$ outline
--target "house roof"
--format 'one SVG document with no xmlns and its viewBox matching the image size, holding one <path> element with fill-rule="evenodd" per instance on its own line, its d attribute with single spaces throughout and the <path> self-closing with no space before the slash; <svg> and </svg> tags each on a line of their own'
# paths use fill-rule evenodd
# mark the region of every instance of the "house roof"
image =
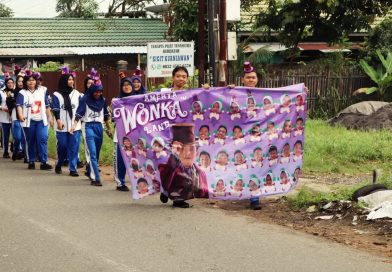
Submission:
<svg viewBox="0 0 392 272">
<path fill-rule="evenodd" d="M 361 48 L 361 44 L 352 44 L 350 49 L 341 47 L 337 45 L 330 45 L 324 42 L 302 42 L 297 45 L 299 50 L 304 51 L 319 51 L 324 53 L 337 52 L 349 52 L 353 49 L 357 49 Z M 252 53 L 256 51 L 261 48 L 271 52 L 275 52 L 284 51 L 288 49 L 288 48 L 281 44 L 277 43 L 250 43 L 244 47 L 244 53 Z"/>
<path fill-rule="evenodd" d="M 320 51 L 325 53 L 332 52 L 339 52 L 337 51 L 346 52 L 350 52 L 350 50 L 345 48 L 343 48 L 338 45 L 328 45 L 327 43 L 323 42 L 300 42 L 297 47 L 302 51 Z"/>
<path fill-rule="evenodd" d="M 38 56 L 42 57 L 65 56 L 78 56 L 89 55 L 112 54 L 147 54 L 147 46 L 113 46 L 103 47 L 72 47 L 50 48 L 0 48 L 0 56 L 13 57 L 27 57 Z"/>
<path fill-rule="evenodd" d="M 387 14 L 383 17 L 376 17 L 374 21 L 371 26 L 373 28 L 379 25 L 383 21 L 387 19 L 391 19 L 392 17 L 392 9 L 390 9 Z"/>
<path fill-rule="evenodd" d="M 268 9 L 268 3 L 264 1 L 259 2 L 261 3 L 254 4 L 250 10 L 248 11 L 241 9 L 240 14 L 241 12 L 241 22 L 240 26 L 239 31 L 246 32 L 252 31 L 253 30 L 257 15 L 261 14 L 259 13 Z"/>
<path fill-rule="evenodd" d="M 248 43 L 250 44 L 246 45 L 243 51 L 245 52 L 243 53 L 252 53 L 262 48 L 266 50 L 271 52 L 275 52 L 284 51 L 288 49 L 287 47 L 279 43 Z"/>
<path fill-rule="evenodd" d="M 165 34 L 167 31 L 167 25 L 160 20 L 150 19 L 80 19 L 58 18 L 0 18 L 0 49 L 25 48 L 69 48 L 71 51 L 73 47 L 130 47 L 146 46 L 148 42 L 154 42 L 165 41 Z"/>
</svg>

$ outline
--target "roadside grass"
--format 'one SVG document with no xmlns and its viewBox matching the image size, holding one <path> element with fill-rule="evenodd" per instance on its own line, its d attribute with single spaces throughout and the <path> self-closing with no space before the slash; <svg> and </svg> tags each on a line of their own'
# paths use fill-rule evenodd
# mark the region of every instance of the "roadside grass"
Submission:
<svg viewBox="0 0 392 272">
<path fill-rule="evenodd" d="M 300 210 L 308 207 L 312 205 L 316 205 L 321 202 L 327 202 L 343 200 L 351 200 L 352 194 L 358 189 L 366 185 L 371 184 L 371 181 L 365 181 L 358 184 L 351 186 L 345 187 L 341 187 L 336 189 L 332 192 L 316 192 L 305 186 L 294 196 L 288 197 L 288 201 L 290 206 L 293 210 Z M 377 183 L 385 185 L 387 188 L 392 190 L 392 181 L 390 176 L 382 176 Z M 359 202 L 358 205 L 362 205 Z"/>
<path fill-rule="evenodd" d="M 325 121 L 319 120 L 308 120 L 306 126 L 304 161 L 304 172 L 310 172 L 351 174 L 366 173 L 370 173 L 373 169 L 378 168 L 382 169 L 385 173 L 390 173 L 391 169 L 390 165 L 392 161 L 392 132 L 384 130 L 380 131 L 368 132 L 349 130 L 342 127 L 331 127 Z M 113 161 L 113 141 L 109 138 L 105 134 L 99 162 L 103 165 L 111 165 Z M 53 129 L 50 129 L 49 136 L 49 156 L 56 159 L 56 141 Z M 84 145 L 82 140 L 80 147 L 80 155 L 82 160 L 85 160 L 84 149 Z"/>
<path fill-rule="evenodd" d="M 306 130 L 304 166 L 304 172 L 310 172 L 348 174 L 356 174 L 369 173 L 376 168 L 381 169 L 384 174 L 380 178 L 378 183 L 386 185 L 387 188 L 392 189 L 391 170 L 390 166 L 392 159 L 392 132 L 386 130 L 363 132 L 365 131 L 348 130 L 343 127 L 333 127 L 328 125 L 325 121 L 317 120 L 308 120 Z M 354 191 L 365 185 L 371 184 L 371 180 L 351 186 L 339 187 L 332 192 L 316 192 L 306 187 L 302 188 L 296 195 L 288 198 L 289 204 L 295 211 L 304 208 L 323 202 L 328 202 L 340 200 L 350 200 Z"/>
<path fill-rule="evenodd" d="M 365 183 L 363 183 L 350 187 L 346 187 L 337 189 L 336 191 L 327 193 L 323 192 L 315 192 L 307 187 L 303 187 L 297 194 L 288 198 L 288 202 L 291 208 L 297 211 L 310 206 L 315 205 L 321 202 L 328 202 L 342 200 L 350 200 L 352 195 L 354 191 L 365 185 Z"/>
<path fill-rule="evenodd" d="M 113 152 L 114 144 L 112 139 L 110 139 L 104 132 L 104 139 L 103 144 L 101 149 L 99 161 L 100 165 L 112 165 L 113 161 Z M 56 139 L 54 130 L 51 127 L 49 131 L 49 136 L 48 149 L 49 157 L 53 158 L 57 158 L 56 151 Z M 79 152 L 81 161 L 86 161 L 85 157 L 84 142 L 82 135 L 81 136 L 81 142 Z"/>
<path fill-rule="evenodd" d="M 328 125 L 325 121 L 317 120 L 307 120 L 304 159 L 304 172 L 339 173 L 353 174 L 360 173 L 368 173 L 375 168 L 379 168 L 390 173 L 391 169 L 390 164 L 392 160 L 392 132 L 386 130 L 365 132 L 364 131 L 348 130 L 343 127 L 333 127 Z"/>
<path fill-rule="evenodd" d="M 321 174 L 335 173 L 342 174 L 357 174 L 370 173 L 373 169 L 378 168 L 383 170 L 384 175 L 380 177 L 379 183 L 385 184 L 388 188 L 392 189 L 391 173 L 392 151 L 392 132 L 386 130 L 369 132 L 349 130 L 343 127 L 331 127 L 325 121 L 317 120 L 308 120 L 306 126 L 304 165 L 304 172 L 317 172 Z M 288 198 L 289 204 L 295 211 L 324 201 L 327 202 L 339 200 L 350 200 L 353 192 L 359 188 L 371 182 L 370 180 L 363 183 L 348 187 L 341 187 L 329 193 L 321 192 L 315 192 L 306 187 L 302 188 L 296 195 Z M 105 133 L 99 161 L 101 165 L 112 165 L 113 159 L 113 151 L 114 145 L 112 139 L 108 138 Z M 49 138 L 49 156 L 56 159 L 56 141 L 53 129 L 50 129 Z M 81 160 L 85 161 L 84 145 L 82 140 L 80 147 L 80 154 Z"/>
</svg>

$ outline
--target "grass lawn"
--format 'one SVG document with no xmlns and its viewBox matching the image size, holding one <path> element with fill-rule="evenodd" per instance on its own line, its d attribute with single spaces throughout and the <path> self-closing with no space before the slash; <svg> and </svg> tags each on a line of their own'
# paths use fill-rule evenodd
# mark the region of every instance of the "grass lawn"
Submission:
<svg viewBox="0 0 392 272">
<path fill-rule="evenodd" d="M 391 174 L 392 150 L 392 132 L 384 130 L 384 131 L 365 132 L 352 130 L 348 130 L 342 127 L 331 127 L 325 121 L 317 120 L 308 120 L 306 126 L 304 166 L 304 172 L 332 173 L 359 174 L 365 173 L 369 174 L 373 169 L 378 168 L 382 169 L 384 173 L 383 177 L 380 182 L 392 189 L 392 182 L 388 179 Z M 299 209 L 323 201 L 343 200 L 350 199 L 352 192 L 365 184 L 358 184 L 354 186 L 338 188 L 337 190 L 331 193 L 313 192 L 306 187 L 301 189 L 298 194 L 289 198 L 290 205 L 295 209 Z M 113 140 L 108 138 L 105 133 L 103 146 L 101 151 L 100 160 L 100 165 L 111 165 L 113 160 Z M 51 129 L 49 135 L 49 154 L 52 158 L 56 158 L 56 141 L 53 129 Z M 85 161 L 84 148 L 84 144 L 81 144 L 81 159 Z"/>
<path fill-rule="evenodd" d="M 309 172 L 330 173 L 343 173 L 352 174 L 369 173 L 376 168 L 382 169 L 384 173 L 379 182 L 392 189 L 392 181 L 390 180 L 391 170 L 390 164 L 392 160 L 392 132 L 386 130 L 382 131 L 365 132 L 352 130 L 348 130 L 343 127 L 330 127 L 325 121 L 315 120 L 308 120 L 306 128 L 305 150 L 304 171 Z M 297 194 L 289 198 L 290 206 L 296 210 L 316 204 L 322 201 L 350 200 L 354 191 L 370 183 L 367 182 L 351 186 L 338 187 L 331 193 L 315 192 L 306 187 L 302 188 Z"/>
<path fill-rule="evenodd" d="M 113 140 L 106 136 L 105 132 L 104 135 L 104 140 L 100 154 L 100 158 L 99 163 L 102 165 L 112 165 L 113 159 L 113 149 L 114 145 Z M 48 149 L 49 157 L 54 158 L 56 158 L 56 139 L 55 134 L 53 129 L 51 128 L 49 131 L 49 140 Z M 80 156 L 82 161 L 85 161 L 85 154 L 84 147 L 83 138 L 81 135 Z"/>
<path fill-rule="evenodd" d="M 392 132 L 384 130 L 382 131 L 366 132 L 353 130 L 348 130 L 343 127 L 330 127 L 325 121 L 317 120 L 307 120 L 306 129 L 304 167 L 304 171 L 313 171 L 327 173 L 346 173 L 350 174 L 361 173 L 369 173 L 372 169 L 379 168 L 390 173 L 391 169 L 390 165 L 392 161 Z"/>
<path fill-rule="evenodd" d="M 345 173 L 349 174 L 362 173 L 368 173 L 375 168 L 380 168 L 387 172 L 391 171 L 390 163 L 392 162 L 392 132 L 387 131 L 365 132 L 350 130 L 340 127 L 330 127 L 325 121 L 317 120 L 308 120 L 306 126 L 305 152 L 304 163 L 304 171 L 309 172 L 332 173 Z M 103 165 L 112 165 L 113 141 L 105 135 L 103 146 L 101 151 L 100 162 Z M 56 142 L 53 130 L 51 129 L 49 139 L 49 155 L 55 159 L 56 153 L 55 148 Z M 85 160 L 84 151 L 84 146 L 82 143 L 80 153 L 82 160 Z"/>
</svg>

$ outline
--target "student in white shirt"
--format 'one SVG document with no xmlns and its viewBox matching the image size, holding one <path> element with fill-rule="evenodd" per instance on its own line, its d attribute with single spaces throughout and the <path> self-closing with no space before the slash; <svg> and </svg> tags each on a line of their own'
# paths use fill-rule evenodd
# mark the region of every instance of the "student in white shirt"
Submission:
<svg viewBox="0 0 392 272">
<path fill-rule="evenodd" d="M 70 132 L 69 133 L 75 119 L 76 109 L 78 108 L 81 97 L 81 93 L 73 88 L 75 81 L 74 75 L 70 73 L 68 67 L 62 67 L 62 74 L 59 80 L 58 89 L 53 95 L 52 100 L 52 107 L 54 116 L 56 121 L 54 124 L 54 128 L 56 132 L 57 144 L 57 160 L 55 168 L 55 171 L 58 175 L 62 173 L 61 167 L 66 159 L 68 159 L 69 165 L 69 175 L 75 177 L 79 176 L 77 169 L 78 156 L 80 141 L 81 124 L 79 121 L 72 135 Z"/>
<path fill-rule="evenodd" d="M 29 70 L 25 72 L 24 81 L 24 89 L 19 92 L 16 103 L 19 122 L 20 121 L 26 136 L 27 142 L 27 158 L 29 163 L 28 168 L 31 169 L 35 169 L 36 150 L 36 146 L 38 146 L 39 152 L 39 161 L 41 162 L 40 169 L 43 170 L 51 170 L 53 167 L 47 163 L 48 161 L 48 124 L 52 122 L 52 118 L 49 106 L 48 97 L 46 91 L 42 88 L 38 88 L 37 80 Z"/>
</svg>

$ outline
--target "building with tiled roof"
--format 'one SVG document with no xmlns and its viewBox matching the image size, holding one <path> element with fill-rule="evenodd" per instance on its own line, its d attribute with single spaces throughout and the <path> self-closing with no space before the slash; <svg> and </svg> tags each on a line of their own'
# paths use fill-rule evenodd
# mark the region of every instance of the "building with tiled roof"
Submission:
<svg viewBox="0 0 392 272">
<path fill-rule="evenodd" d="M 117 60 L 125 60 L 131 63 L 137 62 L 141 54 L 147 54 L 147 43 L 165 41 L 167 26 L 162 20 L 148 19 L 93 19 L 47 18 L 32 19 L 28 18 L 0 18 L 0 59 L 2 63 L 16 60 L 29 59 L 36 63 L 41 63 L 47 60 L 56 60 L 82 66 L 86 64 L 95 65 L 94 61 L 109 68 L 114 67 Z"/>
<path fill-rule="evenodd" d="M 256 4 L 248 11 L 241 10 L 241 21 L 238 25 L 237 30 L 237 36 L 239 41 L 242 42 L 252 35 L 259 36 L 254 34 L 255 28 L 256 17 L 261 13 L 268 8 L 268 4 L 265 0 L 257 4 Z M 325 42 L 315 41 L 304 41 L 298 44 L 298 49 L 302 52 L 311 51 L 310 55 L 316 52 L 326 53 L 340 51 L 349 51 L 351 50 L 341 48 L 335 45 L 330 45 Z M 286 47 L 272 40 L 268 42 L 263 41 L 257 42 L 253 41 L 244 47 L 244 53 L 251 53 L 261 48 L 265 49 L 275 54 L 279 54 L 278 52 L 286 50 Z M 352 50 L 358 50 L 361 46 L 368 33 L 367 31 L 359 31 L 361 32 L 352 33 L 349 37 L 352 44 L 350 48 Z M 374 21 L 371 25 L 372 28 L 378 25 L 387 18 L 392 18 L 392 9 L 385 17 L 376 17 Z M 275 35 L 272 32 L 272 37 Z"/>
<path fill-rule="evenodd" d="M 371 26 L 372 26 L 372 28 L 379 25 L 383 20 L 387 19 L 391 19 L 392 17 L 392 10 L 389 10 L 389 11 L 386 16 L 382 17 L 376 17 L 374 21 Z"/>
<path fill-rule="evenodd" d="M 241 23 L 239 29 L 239 31 L 244 32 L 251 32 L 253 31 L 256 18 L 256 16 L 260 14 L 262 11 L 267 9 L 268 7 L 268 3 L 264 1 L 259 2 L 261 3 L 256 4 L 255 3 L 249 11 L 241 10 Z"/>
</svg>

